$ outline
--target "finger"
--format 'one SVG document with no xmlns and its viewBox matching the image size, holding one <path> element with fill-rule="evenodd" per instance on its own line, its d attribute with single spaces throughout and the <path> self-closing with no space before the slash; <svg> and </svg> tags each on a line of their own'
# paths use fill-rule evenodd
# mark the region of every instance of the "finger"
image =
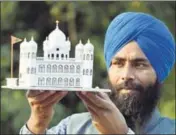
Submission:
<svg viewBox="0 0 176 135">
<path fill-rule="evenodd" d="M 98 118 L 98 113 L 95 111 L 97 110 L 95 110 L 89 106 L 86 107 L 91 114 L 92 115 L 92 119 L 95 120 L 96 118 L 97 116 Z"/>
<path fill-rule="evenodd" d="M 76 92 L 76 95 L 81 98 L 81 99 L 83 103 L 86 107 L 87 109 L 91 114 L 93 119 L 96 119 L 94 118 L 98 116 L 98 115 L 94 107 L 93 109 L 90 105 L 89 107 L 87 103 L 86 105 L 86 103 L 83 99 L 81 95 L 80 97 L 80 92 Z"/>
<path fill-rule="evenodd" d="M 44 100 L 50 96 L 56 93 L 56 91 L 47 91 L 49 92 L 45 92 L 39 95 L 32 98 L 33 101 L 39 102 Z"/>
<path fill-rule="evenodd" d="M 79 98 L 82 100 L 86 107 L 88 106 L 94 110 L 95 111 L 103 109 L 99 107 L 96 105 L 96 104 L 89 100 L 89 98 L 82 94 L 80 93 L 82 92 L 78 93 Z"/>
<path fill-rule="evenodd" d="M 90 92 L 88 92 L 85 96 L 92 102 L 98 106 L 99 107 L 106 109 L 108 109 L 110 105 L 109 101 L 108 101 L 97 95 L 93 94 Z"/>
<path fill-rule="evenodd" d="M 26 97 L 34 97 L 41 94 L 42 93 L 44 93 L 40 91 L 42 90 L 28 90 L 26 93 Z M 46 92 L 46 91 L 45 90 L 45 92 Z"/>
<path fill-rule="evenodd" d="M 49 97 L 42 103 L 41 107 L 53 106 L 55 104 L 59 102 L 62 98 L 66 96 L 68 92 L 65 92 L 59 93 L 58 92 L 54 94 Z"/>
<path fill-rule="evenodd" d="M 55 92 L 57 91 L 51 91 L 47 93 L 42 95 L 37 96 L 33 99 L 32 100 L 33 104 L 44 104 L 42 103 L 52 99 L 53 97 L 51 96 L 54 96 L 57 92 L 57 95 L 62 95 L 66 92 L 59 91 Z"/>
<path fill-rule="evenodd" d="M 49 92 L 48 90 L 47 92 L 43 92 L 43 93 L 37 96 L 33 97 L 29 97 L 28 100 L 29 104 L 33 105 L 36 104 L 40 104 L 42 102 L 48 97 L 54 94 L 55 92 L 56 91 L 51 91 Z"/>
<path fill-rule="evenodd" d="M 107 93 L 101 92 L 97 92 L 96 95 L 106 100 L 109 100 L 110 99 Z"/>
<path fill-rule="evenodd" d="M 89 111 L 93 113 L 94 115 L 96 111 L 96 110 L 93 109 L 95 108 L 92 108 L 89 106 L 88 105 L 85 101 L 83 96 L 80 95 L 80 93 L 76 95 L 78 95 L 78 96 L 82 101 L 84 105 L 85 105 L 88 110 Z"/>
</svg>

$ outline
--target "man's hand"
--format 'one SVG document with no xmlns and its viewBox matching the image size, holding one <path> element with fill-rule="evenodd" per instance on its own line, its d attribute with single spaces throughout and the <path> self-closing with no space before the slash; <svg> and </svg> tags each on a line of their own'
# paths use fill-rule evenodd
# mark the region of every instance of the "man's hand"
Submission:
<svg viewBox="0 0 176 135">
<path fill-rule="evenodd" d="M 40 134 L 44 133 L 49 124 L 52 119 L 54 112 L 53 106 L 61 100 L 68 92 L 52 91 L 43 91 L 43 92 L 36 90 L 28 90 L 26 96 L 27 97 L 29 104 L 31 108 L 31 115 L 27 123 L 29 130 L 35 134 Z"/>
<path fill-rule="evenodd" d="M 126 123 L 125 119 L 121 113 L 115 105 L 110 99 L 106 93 L 101 93 L 99 92 L 95 94 L 90 92 L 80 92 L 76 94 L 81 98 L 81 99 L 91 114 L 93 121 L 94 126 L 97 128 L 100 133 L 105 134 L 127 134 L 128 130 L 128 127 Z"/>
</svg>

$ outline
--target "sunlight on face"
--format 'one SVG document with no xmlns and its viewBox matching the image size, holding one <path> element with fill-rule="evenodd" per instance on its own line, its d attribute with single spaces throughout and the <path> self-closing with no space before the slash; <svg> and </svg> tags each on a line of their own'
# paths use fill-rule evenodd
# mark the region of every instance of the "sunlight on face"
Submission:
<svg viewBox="0 0 176 135">
<path fill-rule="evenodd" d="M 147 58 L 138 45 L 137 42 L 133 41 L 124 46 L 120 51 L 118 51 L 112 59 L 110 67 L 108 72 L 110 81 L 112 84 L 113 85 L 117 85 L 123 83 L 124 81 L 131 80 L 135 83 L 142 85 L 144 88 L 156 82 L 156 74 L 148 59 Z M 137 91 L 133 91 L 129 88 L 125 88 L 121 90 L 121 94 L 130 93 L 130 92 L 134 93 Z"/>
</svg>

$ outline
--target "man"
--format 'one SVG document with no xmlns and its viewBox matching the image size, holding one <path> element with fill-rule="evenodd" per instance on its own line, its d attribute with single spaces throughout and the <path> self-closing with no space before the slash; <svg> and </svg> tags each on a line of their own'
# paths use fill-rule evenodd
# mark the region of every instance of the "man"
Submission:
<svg viewBox="0 0 176 135">
<path fill-rule="evenodd" d="M 68 92 L 48 92 L 28 91 L 27 96 L 31 109 L 31 116 L 27 122 L 20 131 L 20 134 L 39 134 L 43 133 L 50 134 L 48 133 L 57 134 L 133 134 L 137 133 L 150 134 L 175 134 L 175 121 L 165 117 L 161 117 L 156 106 L 160 97 L 160 89 L 161 85 L 168 76 L 175 63 L 175 42 L 170 32 L 164 23 L 154 17 L 147 14 L 135 12 L 127 12 L 119 15 L 113 19 L 108 28 L 105 37 L 104 52 L 108 74 L 109 85 L 112 91 L 109 95 L 101 92 L 94 94 L 90 92 L 79 92 L 77 94 L 86 106 L 89 112 L 85 113 L 74 114 L 61 121 L 58 125 L 50 129 L 47 129 L 53 115 L 53 105 L 62 99 Z"/>
</svg>

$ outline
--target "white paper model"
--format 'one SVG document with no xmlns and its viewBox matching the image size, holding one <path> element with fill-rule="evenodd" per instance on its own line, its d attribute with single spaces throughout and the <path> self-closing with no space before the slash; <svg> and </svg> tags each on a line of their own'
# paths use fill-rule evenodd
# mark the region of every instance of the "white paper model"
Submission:
<svg viewBox="0 0 176 135">
<path fill-rule="evenodd" d="M 69 54 L 70 52 L 71 44 L 69 40 L 65 35 L 59 28 L 57 22 L 56 29 L 52 31 L 43 43 L 43 47 L 44 57 L 37 57 L 37 52 L 38 46 L 32 36 L 31 41 L 27 42 L 26 39 L 20 44 L 20 55 L 19 78 L 19 86 L 35 86 L 44 87 L 48 86 L 59 87 L 65 87 L 78 88 L 82 87 L 87 88 L 92 88 L 93 63 L 94 53 L 94 46 L 88 41 L 84 46 L 81 41 L 76 45 L 75 52 L 75 58 L 70 58 Z"/>
<path fill-rule="evenodd" d="M 7 86 L 3 86 L 3 88 L 20 89 L 29 89 L 60 90 L 64 90 L 79 91 L 83 90 L 88 91 L 97 91 L 101 90 L 97 87 L 92 89 L 93 69 L 94 51 L 94 47 L 89 40 L 87 42 L 84 46 L 81 41 L 76 45 L 75 52 L 75 58 L 70 58 L 70 54 L 71 44 L 68 38 L 67 39 L 64 33 L 59 29 L 58 25 L 58 21 L 56 21 L 56 28 L 49 35 L 43 43 L 43 49 L 44 57 L 37 57 L 37 52 L 38 46 L 33 37 L 31 39 L 28 43 L 26 39 L 20 44 L 20 50 L 19 73 L 19 78 L 6 78 L 7 82 Z M 102 92 L 110 92 L 110 89 L 101 89 Z M 16 83 L 18 79 L 18 84 Z"/>
</svg>

